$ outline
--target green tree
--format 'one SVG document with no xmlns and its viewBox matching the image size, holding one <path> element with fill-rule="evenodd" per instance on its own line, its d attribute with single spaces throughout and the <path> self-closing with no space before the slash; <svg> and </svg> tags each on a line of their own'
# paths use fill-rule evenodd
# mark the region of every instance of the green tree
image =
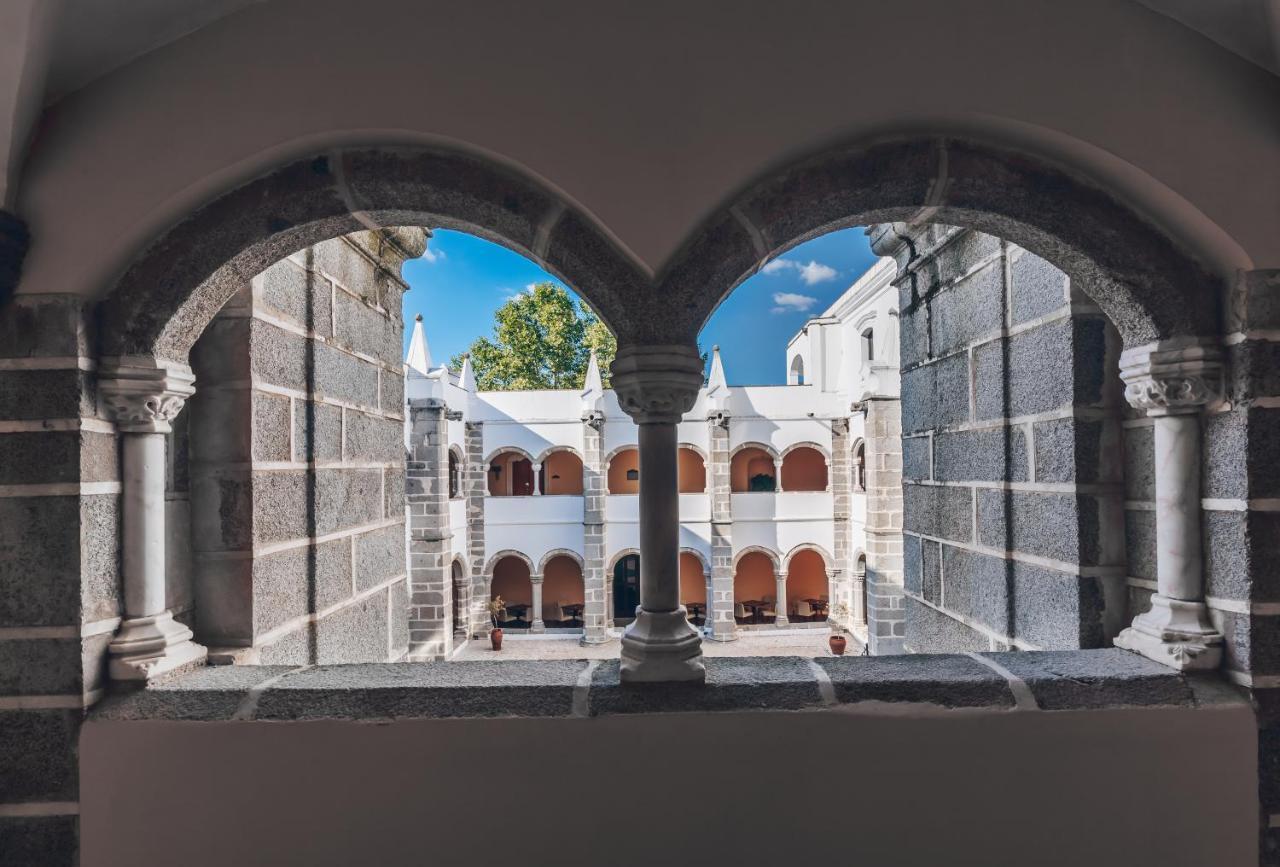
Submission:
<svg viewBox="0 0 1280 867">
<path fill-rule="evenodd" d="M 607 387 L 609 365 L 616 353 L 616 339 L 604 324 L 589 310 L 579 305 L 564 288 L 550 282 L 537 284 L 529 291 L 515 296 L 496 311 L 492 338 L 478 338 L 468 350 L 477 387 L 482 390 L 518 390 L 582 388 L 591 351 L 595 350 Z M 451 359 L 450 369 L 460 370 L 462 355 Z"/>
</svg>

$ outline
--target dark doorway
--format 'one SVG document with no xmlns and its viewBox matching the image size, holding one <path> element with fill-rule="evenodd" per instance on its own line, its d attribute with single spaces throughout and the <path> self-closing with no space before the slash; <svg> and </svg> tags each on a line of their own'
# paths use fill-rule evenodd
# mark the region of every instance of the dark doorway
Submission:
<svg viewBox="0 0 1280 867">
<path fill-rule="evenodd" d="M 460 641 L 467 639 L 469 628 L 467 613 L 469 606 L 469 596 L 464 580 L 462 567 L 460 561 L 454 560 L 451 569 L 452 610 L 454 639 Z"/>
<path fill-rule="evenodd" d="M 640 602 L 639 582 L 640 566 L 639 555 L 632 554 L 623 557 L 615 564 L 613 580 L 614 612 L 615 625 L 625 625 L 634 619 L 636 609 Z"/>
</svg>

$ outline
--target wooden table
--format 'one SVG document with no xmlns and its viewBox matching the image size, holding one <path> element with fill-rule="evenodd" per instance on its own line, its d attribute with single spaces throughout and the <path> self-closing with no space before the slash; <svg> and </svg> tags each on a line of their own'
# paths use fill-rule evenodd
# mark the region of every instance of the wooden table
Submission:
<svg viewBox="0 0 1280 867">
<path fill-rule="evenodd" d="M 571 619 L 570 622 L 581 620 L 584 609 L 584 604 L 575 603 L 561 606 L 565 613 L 569 615 Z"/>
</svg>

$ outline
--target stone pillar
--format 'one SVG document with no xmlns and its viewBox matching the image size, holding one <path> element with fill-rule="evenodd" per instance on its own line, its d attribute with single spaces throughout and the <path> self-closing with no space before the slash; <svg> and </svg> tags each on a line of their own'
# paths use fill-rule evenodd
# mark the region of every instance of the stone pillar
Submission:
<svg viewBox="0 0 1280 867">
<path fill-rule="evenodd" d="M 831 588 L 829 618 L 840 621 L 840 612 L 845 612 L 844 622 L 839 624 L 846 628 L 852 627 L 856 603 L 852 586 L 847 576 L 852 575 L 851 477 L 851 458 L 849 444 L 849 421 L 846 417 L 832 420 L 831 458 L 828 467 L 828 485 L 833 497 L 833 559 L 840 574 Z"/>
<path fill-rule="evenodd" d="M 584 560 L 584 625 L 583 644 L 600 644 L 609 641 L 608 579 L 605 561 L 605 477 L 602 464 L 603 446 L 601 430 L 603 426 L 603 414 L 594 410 L 583 420 Z"/>
<path fill-rule="evenodd" d="M 901 409 L 899 400 L 875 398 L 866 400 L 866 454 L 868 458 L 866 531 L 867 541 L 866 562 L 868 642 L 871 655 L 902 653 L 906 629 L 904 592 Z"/>
<path fill-rule="evenodd" d="M 782 473 L 783 459 L 779 458 L 774 460 L 775 476 L 775 492 L 779 493 L 783 492 Z"/>
<path fill-rule="evenodd" d="M 635 620 L 628 626 L 622 638 L 620 678 L 625 682 L 668 681 L 704 681 L 705 673 L 698 632 L 688 623 L 686 611 L 679 601 L 679 506 L 677 472 L 677 424 L 694 403 L 703 380 L 702 361 L 695 345 L 630 346 L 620 349 L 612 365 L 612 381 L 621 408 L 638 424 L 639 460 L 643 469 L 639 494 L 640 550 L 640 603 Z"/>
<path fill-rule="evenodd" d="M 487 467 L 484 461 L 483 444 L 483 422 L 466 422 L 464 426 L 465 460 L 465 472 L 463 482 L 463 491 L 467 501 L 468 545 L 468 556 L 471 572 L 471 636 L 486 639 L 493 626 L 488 606 L 490 599 L 484 572 L 486 558 L 484 510 L 487 487 Z"/>
<path fill-rule="evenodd" d="M 122 516 L 122 566 L 124 617 L 109 645 L 109 675 L 117 681 L 149 681 L 184 667 L 202 664 L 207 656 L 206 648 L 193 642 L 191 629 L 174 620 L 166 598 L 166 528 L 165 523 L 166 435 L 171 429 L 170 425 L 194 390 L 194 377 L 185 365 L 173 365 L 147 357 L 125 357 L 103 361 L 98 390 L 121 438 Z"/>
<path fill-rule="evenodd" d="M 542 467 L 542 463 L 533 463 L 532 468 L 533 478 L 532 495 L 537 496 L 542 495 L 541 471 Z"/>
<path fill-rule="evenodd" d="M 774 625 L 780 627 L 789 625 L 788 613 L 787 586 L 787 572 L 780 569 L 775 572 L 776 593 L 775 604 L 776 619 Z"/>
<path fill-rule="evenodd" d="M 1148 611 L 1135 617 L 1133 624 L 1118 635 L 1113 643 L 1179 670 L 1216 670 L 1222 659 L 1223 635 L 1211 624 L 1204 598 L 1201 499 L 1201 410 L 1222 400 L 1224 373 L 1219 349 L 1209 339 L 1179 338 L 1124 351 L 1119 359 L 1127 402 L 1154 418 L 1157 591 Z"/>
<path fill-rule="evenodd" d="M 706 632 L 713 641 L 728 641 L 737 639 L 736 621 L 733 616 L 733 569 L 730 464 L 730 416 L 721 412 L 709 419 L 710 460 L 707 468 L 711 501 L 711 572 L 707 602 Z"/>
<path fill-rule="evenodd" d="M 544 575 L 535 573 L 530 576 L 532 588 L 532 608 L 530 620 L 530 632 L 535 633 L 545 633 L 545 623 L 543 619 L 543 589 Z"/>
<path fill-rule="evenodd" d="M 424 661 L 444 657 L 451 648 L 453 630 L 446 625 L 452 611 L 452 577 L 451 562 L 452 532 L 448 502 L 448 430 L 445 403 L 435 398 L 408 400 L 410 456 L 406 471 L 406 503 L 409 526 L 409 660 Z"/>
</svg>

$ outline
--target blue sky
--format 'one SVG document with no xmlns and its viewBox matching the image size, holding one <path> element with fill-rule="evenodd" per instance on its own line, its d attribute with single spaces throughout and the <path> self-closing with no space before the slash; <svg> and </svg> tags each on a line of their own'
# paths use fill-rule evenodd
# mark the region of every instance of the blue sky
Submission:
<svg viewBox="0 0 1280 867">
<path fill-rule="evenodd" d="M 830 233 L 792 249 L 743 283 L 718 307 L 698 339 L 705 352 L 719 344 L 730 384 L 743 385 L 781 384 L 785 382 L 785 346 L 804 321 L 822 311 L 876 261 L 862 229 L 857 228 Z M 538 282 L 549 281 L 564 285 L 523 256 L 465 233 L 437 229 L 423 257 L 405 264 L 404 275 L 411 288 L 404 301 L 406 323 L 411 326 L 415 314 L 422 313 L 434 362 L 438 364 L 463 351 L 478 337 L 492 335 L 494 311 L 513 295 Z M 412 328 L 406 328 L 406 346 Z"/>
</svg>

